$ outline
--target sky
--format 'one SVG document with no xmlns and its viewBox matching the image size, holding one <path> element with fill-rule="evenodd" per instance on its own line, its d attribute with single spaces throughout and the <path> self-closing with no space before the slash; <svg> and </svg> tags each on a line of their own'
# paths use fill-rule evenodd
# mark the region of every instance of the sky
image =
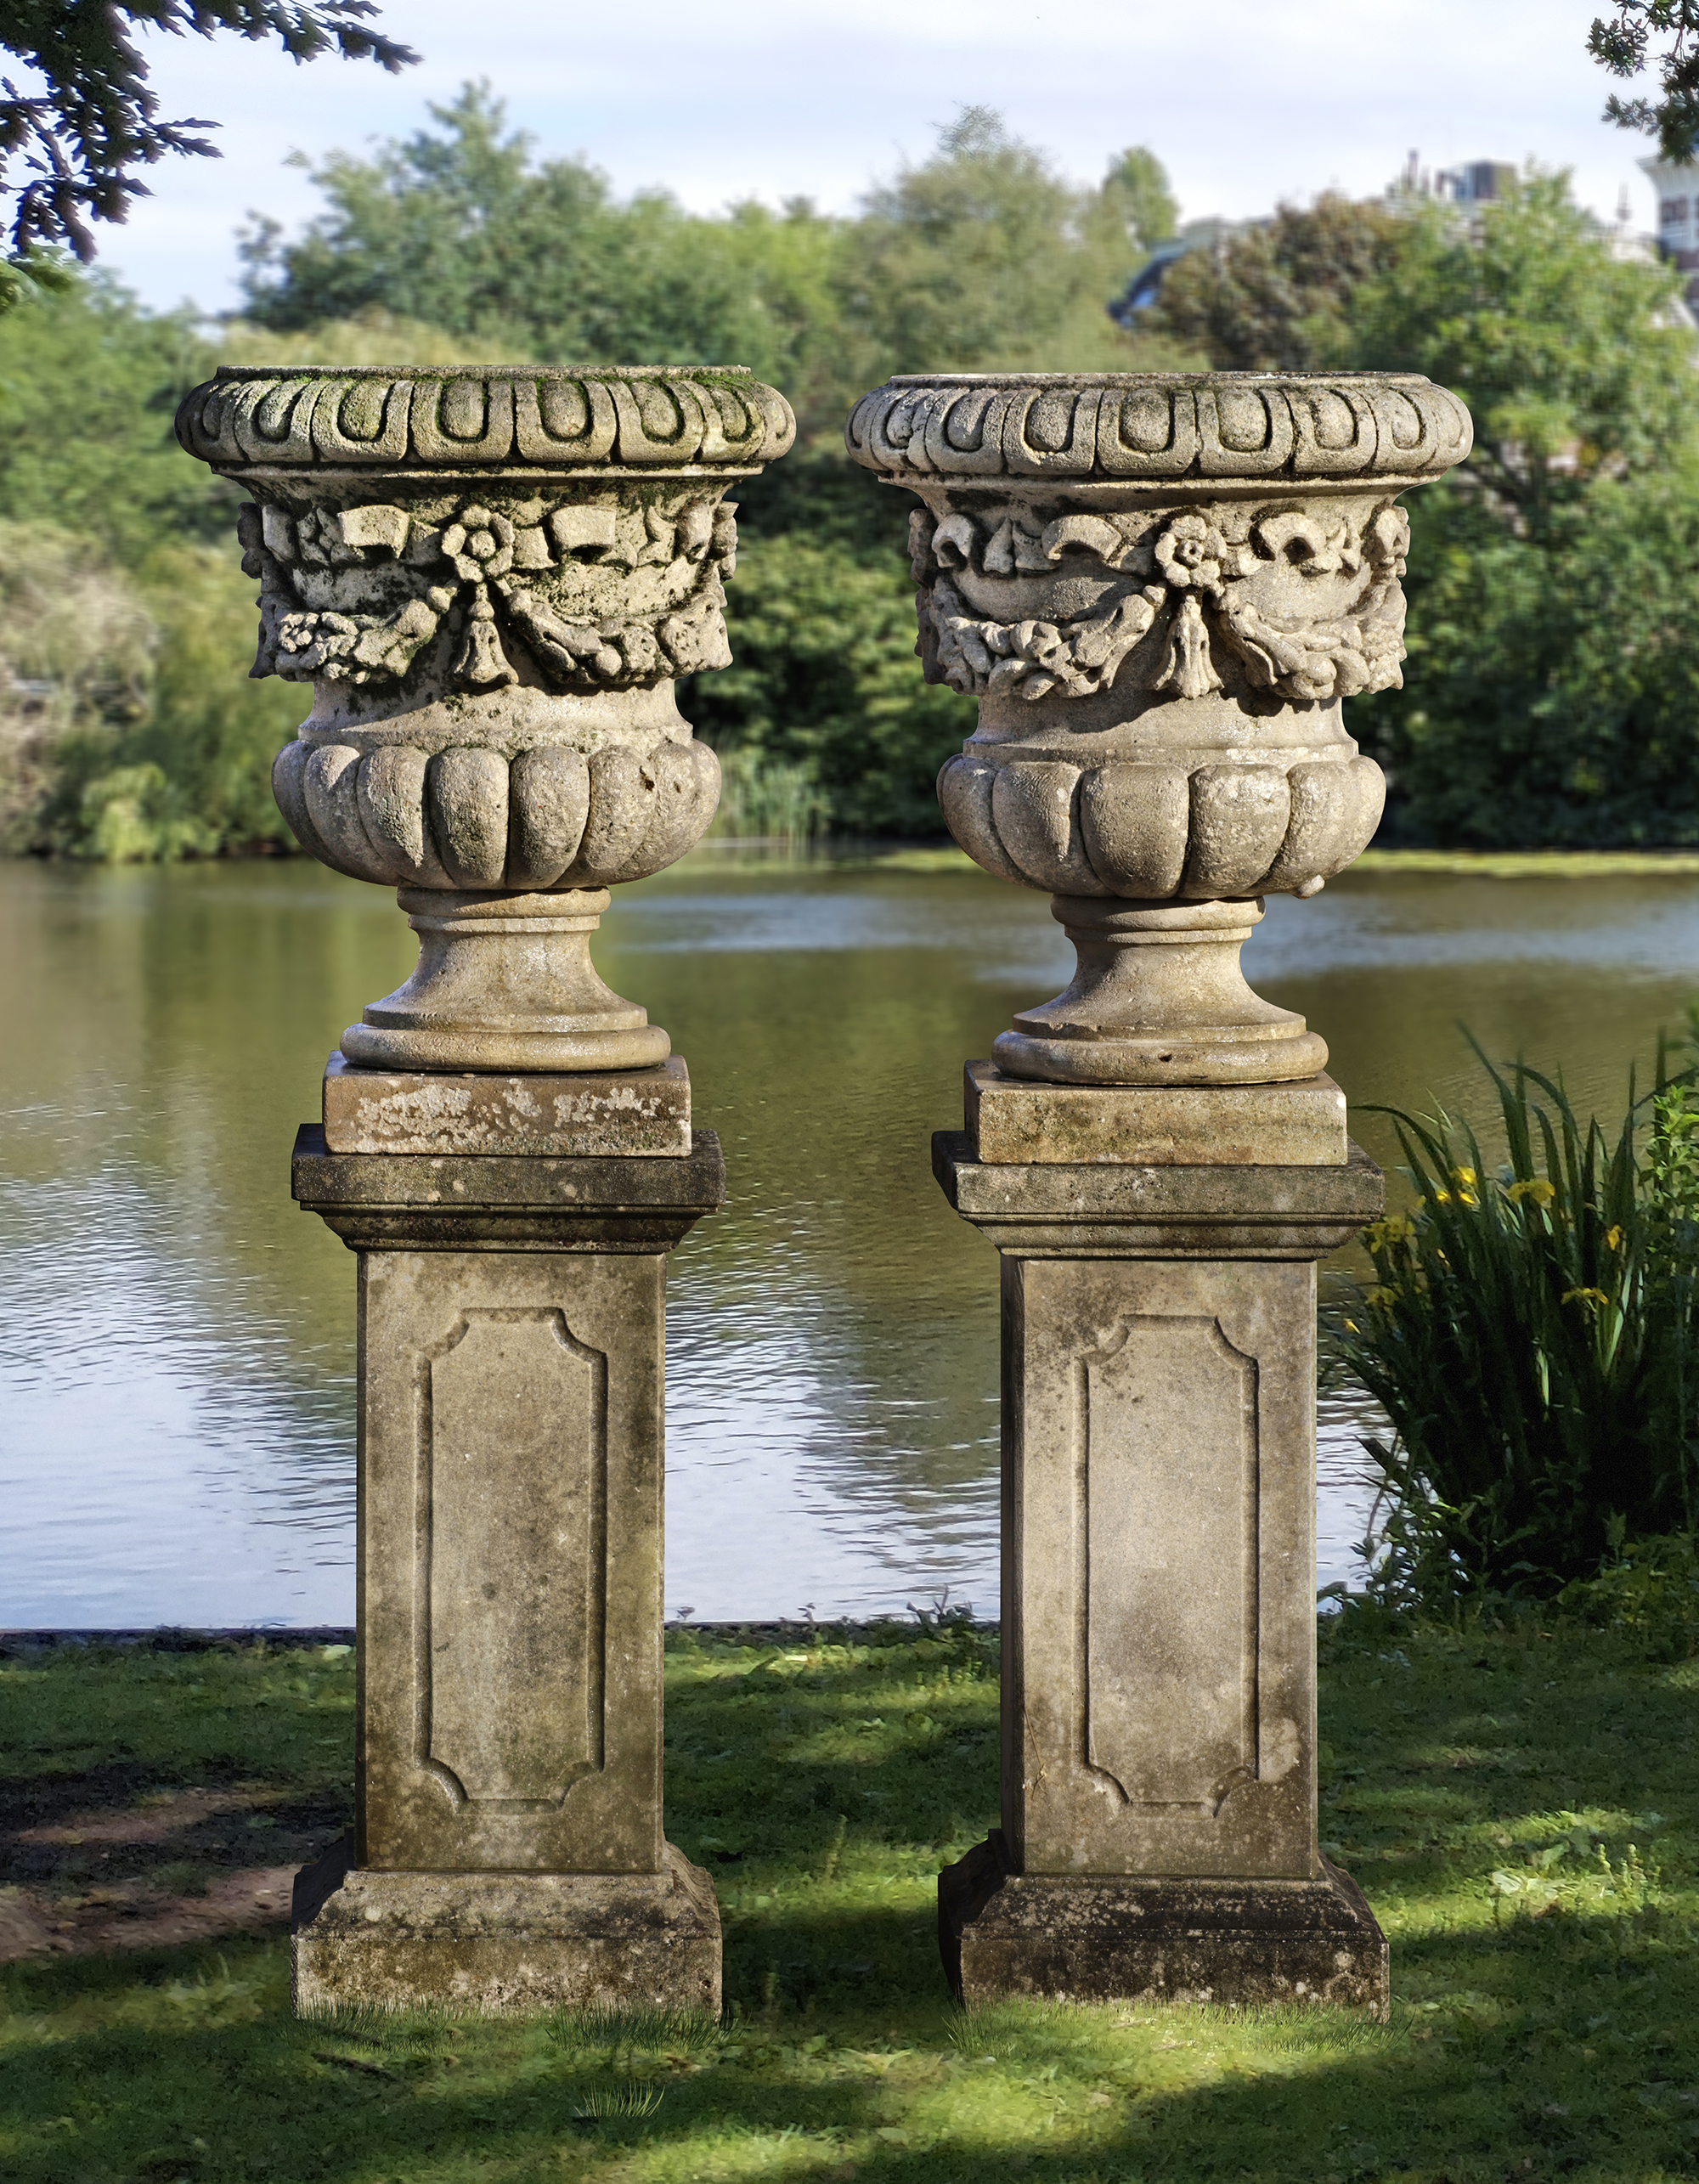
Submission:
<svg viewBox="0 0 1699 2184">
<path fill-rule="evenodd" d="M 1249 217 L 1332 187 L 1363 196 L 1381 190 L 1413 149 L 1434 168 L 1486 158 L 1571 166 L 1582 201 L 1612 214 L 1626 183 L 1634 226 L 1651 228 L 1652 192 L 1635 165 L 1647 143 L 1600 120 L 1609 82 L 1584 50 L 1587 30 L 1603 0 L 1218 0 L 1181 8 L 1165 0 L 643 0 L 640 7 L 568 5 L 556 0 L 389 0 L 383 26 L 421 51 L 423 64 L 392 78 L 372 65 L 327 59 L 299 69 L 273 47 L 148 34 L 144 39 L 163 116 L 217 120 L 222 161 L 174 159 L 156 168 L 127 227 L 101 231 L 102 260 L 152 305 L 230 311 L 240 301 L 236 231 L 247 212 L 262 210 L 295 229 L 319 203 L 308 174 L 285 161 L 411 133 L 468 78 L 486 77 L 544 155 L 583 155 L 606 172 L 620 194 L 660 185 L 704 213 L 742 198 L 810 197 L 824 210 L 850 212 L 876 181 L 924 156 L 962 104 L 989 104 L 1073 178 L 1095 182 L 1122 147 L 1147 144 L 1167 166 L 1185 217 Z"/>
</svg>

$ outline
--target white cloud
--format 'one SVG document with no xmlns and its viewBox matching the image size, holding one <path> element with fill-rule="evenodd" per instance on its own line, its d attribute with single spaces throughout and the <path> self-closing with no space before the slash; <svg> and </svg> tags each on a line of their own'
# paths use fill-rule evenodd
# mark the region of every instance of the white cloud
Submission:
<svg viewBox="0 0 1699 2184">
<path fill-rule="evenodd" d="M 476 10 L 434 0 L 387 7 L 386 25 L 422 51 L 425 65 L 392 79 L 370 65 L 325 60 L 299 70 L 276 52 L 229 38 L 148 40 L 163 111 L 220 120 L 223 161 L 172 161 L 153 172 L 154 195 L 103 242 L 104 261 L 157 305 L 191 296 L 210 309 L 236 301 L 235 226 L 250 206 L 296 223 L 318 203 L 306 178 L 281 161 L 411 132 L 467 77 L 486 76 L 545 154 L 583 153 L 607 171 L 621 192 L 661 184 L 704 212 L 751 194 L 772 202 L 799 193 L 843 211 L 905 156 L 919 159 L 962 103 L 988 103 L 1076 177 L 1095 178 L 1120 147 L 1144 142 L 1166 162 L 1187 213 L 1245 216 L 1332 185 L 1361 195 L 1380 189 L 1414 146 L 1435 166 L 1490 157 L 1573 166 L 1581 197 L 1608 212 L 1627 183 L 1637 225 L 1651 225 L 1651 194 L 1634 163 L 1646 145 L 1598 119 L 1609 84 L 1583 49 L 1595 0 L 1225 0 L 1184 11 L 1145 0 L 934 0 L 923 12 L 906 0 L 747 0 L 736 9 L 657 0 L 639 9 L 565 10 L 532 0 L 497 0 Z"/>
</svg>

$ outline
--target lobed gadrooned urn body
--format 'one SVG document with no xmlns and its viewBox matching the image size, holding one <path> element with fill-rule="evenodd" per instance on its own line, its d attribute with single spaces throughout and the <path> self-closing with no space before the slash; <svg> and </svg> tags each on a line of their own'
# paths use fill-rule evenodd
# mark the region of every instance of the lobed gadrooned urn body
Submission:
<svg viewBox="0 0 1699 2184">
<path fill-rule="evenodd" d="M 1368 846 L 1383 809 L 1384 777 L 1345 733 L 1342 699 L 1400 685 L 1408 522 L 1397 496 L 1465 459 L 1472 443 L 1469 413 L 1454 395 L 1414 375 L 1174 375 L 897 376 L 857 404 L 846 432 L 854 460 L 919 496 L 910 539 L 925 676 L 979 699 L 977 731 L 940 773 L 939 797 L 951 834 L 975 862 L 1002 878 L 1046 889 L 1078 955 L 1078 973 L 1062 996 L 1019 1013 L 993 1049 L 1005 1075 L 1089 1084 L 1227 1084 L 1301 1080 L 1323 1069 L 1327 1048 L 1300 1017 L 1261 1000 L 1244 981 L 1239 954 L 1273 891 L 1309 897 Z"/>
<path fill-rule="evenodd" d="M 719 764 L 677 711 L 675 679 L 729 663 L 722 584 L 735 567 L 735 506 L 724 494 L 792 445 L 795 423 L 783 397 L 738 369 L 224 369 L 179 406 L 181 445 L 251 494 L 238 521 L 246 572 L 259 579 L 260 639 L 252 674 L 313 683 L 313 708 L 273 770 L 278 804 L 303 849 L 335 870 L 395 888 L 421 943 L 415 973 L 342 1036 L 342 1052 L 354 1064 L 402 1069 L 570 1071 L 653 1066 L 669 1054 L 669 1035 L 598 979 L 587 951 L 612 886 L 663 870 L 702 838 L 719 801 Z"/>
</svg>

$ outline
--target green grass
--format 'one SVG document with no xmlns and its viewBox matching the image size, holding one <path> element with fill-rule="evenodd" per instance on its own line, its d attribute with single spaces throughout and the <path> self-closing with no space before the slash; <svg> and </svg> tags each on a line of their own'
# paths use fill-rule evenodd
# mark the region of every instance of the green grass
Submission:
<svg viewBox="0 0 1699 2184">
<path fill-rule="evenodd" d="M 1655 875 L 1685 877 L 1699 874 L 1699 852 L 1671 850 L 1600 850 L 1466 851 L 1415 849 L 1366 850 L 1351 869 L 1367 872 L 1440 874 L 1506 878 L 1561 878 Z"/>
<path fill-rule="evenodd" d="M 1678 850 L 1576 850 L 1477 851 L 1412 849 L 1366 850 L 1349 869 L 1364 873 L 1441 875 L 1507 879 L 1575 878 L 1650 876 L 1686 878 L 1699 875 L 1699 852 Z M 834 869 L 966 874 L 979 869 L 953 844 L 919 844 L 891 849 L 864 848 L 850 838 L 820 836 L 787 844 L 781 838 L 762 846 L 740 842 L 734 847 L 711 838 L 706 848 L 718 870 L 790 861 L 817 863 Z"/>
<path fill-rule="evenodd" d="M 1699 1772 L 1694 1746 L 1699 1668 L 1685 1654 L 1685 1608 L 1675 1628 L 1598 1628 L 1531 1609 L 1508 1627 L 1415 1628 L 1356 1610 L 1322 1630 L 1323 1838 L 1361 1882 L 1391 1938 L 1394 2001 L 1389 2025 L 1321 2013 L 1009 2006 L 962 2016 L 944 1992 L 934 1940 L 934 1876 L 996 1816 L 995 1639 L 965 1630 L 879 1629 L 767 1643 L 685 1632 L 669 1639 L 669 1834 L 714 1874 L 725 1921 L 727 2012 L 720 2029 L 660 2013 L 493 2022 L 440 2011 L 292 2021 L 280 1929 L 169 1949 L 32 1958 L 0 1969 L 0 2173 L 12 2184 L 170 2184 L 170 2179 L 469 2184 L 471 2180 L 866 2179 L 866 2184 L 1126 2184 L 1222 2177 L 1267 2184 L 1473 2184 L 1532 2178 L 1628 2184 L 1699 2176 Z M 0 1835 L 13 1869 L 74 1915 L 95 1843 L 59 1843 L 57 1878 L 14 1833 L 105 1803 L 127 1808 L 217 1785 L 285 1817 L 318 1809 L 333 1833 L 351 1772 L 352 1673 L 347 1658 L 256 1649 L 188 1655 L 59 1650 L 0 1660 Z M 256 1854 L 209 1819 L 134 1854 L 220 1870 Z"/>
</svg>

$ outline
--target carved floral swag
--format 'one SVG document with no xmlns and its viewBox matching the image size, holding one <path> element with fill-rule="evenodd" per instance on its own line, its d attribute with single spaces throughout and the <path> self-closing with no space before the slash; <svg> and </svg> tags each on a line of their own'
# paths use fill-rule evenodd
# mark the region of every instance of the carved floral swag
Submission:
<svg viewBox="0 0 1699 2184">
<path fill-rule="evenodd" d="M 1404 604 L 1399 584 L 1409 539 L 1406 513 L 1391 502 L 1346 516 L 1289 506 L 1261 513 L 1228 504 L 1210 511 L 1106 516 L 1070 512 L 1035 528 L 1023 506 L 989 516 L 911 515 L 911 551 L 923 638 L 935 646 L 936 668 L 928 674 L 968 696 L 1007 691 L 1032 702 L 1057 691 L 1078 697 L 1104 691 L 1166 612 L 1166 633 L 1139 663 L 1136 680 L 1174 697 L 1199 698 L 1222 687 L 1216 647 L 1226 647 L 1250 683 L 1293 701 L 1320 701 L 1401 686 Z M 1143 586 L 1120 593 L 1107 610 L 1071 618 L 996 622 L 974 613 L 951 575 L 975 565 L 991 577 L 1058 575 L 1069 554 L 1085 554 Z M 1247 580 L 1276 565 L 1303 584 L 1341 578 L 1362 580 L 1346 612 L 1319 615 L 1265 612 L 1249 597 Z"/>
<path fill-rule="evenodd" d="M 548 512 L 535 500 L 503 511 L 468 498 L 441 521 L 387 503 L 347 507 L 316 504 L 299 516 L 273 505 L 244 506 L 237 519 L 245 573 L 261 580 L 259 645 L 252 674 L 303 681 L 319 676 L 358 685 L 401 683 L 451 618 L 459 634 L 446 678 L 452 687 L 485 691 L 519 680 L 503 638 L 522 644 L 548 685 L 561 689 L 626 688 L 729 664 L 722 583 L 736 569 L 735 506 L 699 498 L 669 516 L 652 507 L 562 505 Z M 662 594 L 676 602 L 650 617 L 584 618 L 548 595 L 550 576 L 574 562 L 627 576 L 644 567 L 656 570 Z"/>
</svg>

